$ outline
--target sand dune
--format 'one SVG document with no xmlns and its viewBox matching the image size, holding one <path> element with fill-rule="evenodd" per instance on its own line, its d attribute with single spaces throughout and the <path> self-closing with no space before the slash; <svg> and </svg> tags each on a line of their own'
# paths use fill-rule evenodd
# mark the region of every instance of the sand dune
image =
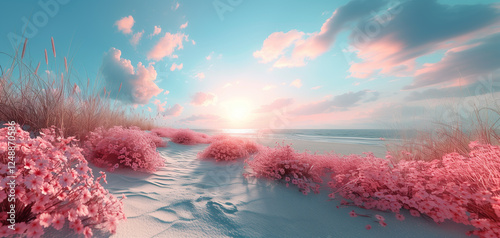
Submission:
<svg viewBox="0 0 500 238">
<path fill-rule="evenodd" d="M 152 175 L 122 171 L 108 174 L 108 183 L 106 187 L 112 193 L 118 196 L 124 194 L 128 197 L 124 202 L 127 221 L 120 224 L 114 237 L 298 237 L 466 237 L 465 233 L 468 227 L 452 223 L 436 224 L 431 220 L 412 217 L 407 213 L 405 222 L 397 221 L 392 213 L 379 213 L 386 216 L 387 227 L 381 227 L 371 218 L 358 217 L 350 218 L 348 212 L 353 209 L 362 214 L 373 214 L 377 212 L 351 207 L 335 208 L 340 204 L 340 200 L 328 201 L 327 192 L 305 196 L 295 188 L 286 188 L 283 184 L 253 179 L 246 180 L 243 176 L 243 160 L 230 163 L 220 163 L 197 159 L 195 155 L 208 145 L 187 146 L 170 143 L 168 147 L 158 149 L 167 162 L 166 166 Z M 365 151 L 366 147 L 360 148 L 356 145 L 339 145 L 324 143 L 313 143 L 315 147 L 306 142 L 294 141 L 294 147 L 321 150 L 328 148 L 337 148 L 343 151 Z M 374 227 L 369 231 L 364 228 L 368 223 Z M 95 168 L 93 173 L 97 173 L 99 169 Z"/>
</svg>

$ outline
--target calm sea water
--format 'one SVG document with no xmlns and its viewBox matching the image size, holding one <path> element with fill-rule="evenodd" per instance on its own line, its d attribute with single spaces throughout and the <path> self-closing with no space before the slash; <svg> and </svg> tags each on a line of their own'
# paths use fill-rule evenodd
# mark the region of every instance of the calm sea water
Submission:
<svg viewBox="0 0 500 238">
<path fill-rule="evenodd" d="M 197 131 L 212 135 L 222 133 L 249 138 L 261 138 L 278 139 L 301 140 L 308 141 L 327 142 L 372 145 L 382 145 L 389 141 L 399 140 L 400 132 L 396 130 L 372 129 L 285 129 L 265 130 L 243 129 L 224 129 L 220 130 L 198 129 Z M 384 137 L 384 140 L 379 139 Z"/>
</svg>

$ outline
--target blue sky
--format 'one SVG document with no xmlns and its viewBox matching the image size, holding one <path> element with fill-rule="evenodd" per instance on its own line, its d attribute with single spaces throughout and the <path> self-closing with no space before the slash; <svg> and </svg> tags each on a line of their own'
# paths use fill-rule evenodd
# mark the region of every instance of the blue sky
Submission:
<svg viewBox="0 0 500 238">
<path fill-rule="evenodd" d="M 412 123 L 442 112 L 442 108 L 464 104 L 467 98 L 487 95 L 495 97 L 498 90 L 500 11 L 498 1 L 438 1 L 430 0 L 384 1 L 380 0 L 322 1 L 251 1 L 247 0 L 183 1 L 107 1 L 44 0 L 40 1 L 4 1 L 0 18 L 3 23 L 0 36 L 1 51 L 11 55 L 15 52 L 11 44 L 24 35 L 28 39 L 27 58 L 33 68 L 41 61 L 40 71 L 61 72 L 64 55 L 70 60 L 72 78 L 83 87 L 88 78 L 99 87 L 106 86 L 111 96 L 123 106 L 154 117 L 165 125 L 177 127 L 204 128 L 367 128 L 391 127 L 394 123 Z M 49 57 L 49 65 L 45 64 L 44 49 L 51 53 L 51 36 L 55 42 L 58 57 Z M 9 57 L 1 55 L 0 62 L 4 69 L 12 61 Z M 118 94 L 119 85 L 124 85 Z"/>
</svg>

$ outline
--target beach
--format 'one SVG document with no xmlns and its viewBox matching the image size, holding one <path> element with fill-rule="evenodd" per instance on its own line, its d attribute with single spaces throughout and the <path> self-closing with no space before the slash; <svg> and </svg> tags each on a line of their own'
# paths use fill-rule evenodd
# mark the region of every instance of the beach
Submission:
<svg viewBox="0 0 500 238">
<path fill-rule="evenodd" d="M 398 221 L 392 212 L 379 212 L 372 210 L 366 210 L 352 206 L 340 206 L 340 199 L 329 200 L 327 189 L 323 187 L 320 194 L 303 195 L 296 187 L 287 187 L 281 183 L 251 178 L 247 179 L 241 175 L 245 172 L 242 159 L 234 162 L 217 162 L 210 160 L 201 160 L 196 158 L 197 153 L 203 150 L 208 145 L 195 145 L 191 146 L 169 143 L 169 147 L 157 149 L 166 160 L 166 166 L 151 175 L 118 170 L 113 173 L 108 173 L 106 188 L 117 197 L 125 195 L 124 208 L 127 220 L 119 225 L 116 233 L 110 237 L 325 237 L 451 237 L 466 237 L 465 232 L 473 228 L 451 222 L 437 224 L 429 218 L 413 217 L 405 210 L 401 213 L 407 218 L 403 221 Z M 307 149 L 311 151 L 331 151 L 332 148 L 338 152 L 360 153 L 371 149 L 377 153 L 383 152 L 379 146 L 309 142 L 295 140 L 290 141 L 297 150 Z M 376 222 L 375 213 L 384 216 L 388 225 L 384 228 Z M 350 210 L 373 217 L 349 217 Z M 266 145 L 273 145 L 277 141 L 265 140 L 260 142 Z M 371 230 L 364 229 L 367 224 L 373 226 Z M 94 167 L 93 170 L 96 175 L 100 169 Z M 107 233 L 100 236 L 108 237 Z"/>
</svg>

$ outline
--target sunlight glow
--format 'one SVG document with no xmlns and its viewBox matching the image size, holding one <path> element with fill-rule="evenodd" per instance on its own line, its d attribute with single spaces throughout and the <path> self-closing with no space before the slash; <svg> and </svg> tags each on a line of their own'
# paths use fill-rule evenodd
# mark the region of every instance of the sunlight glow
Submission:
<svg viewBox="0 0 500 238">
<path fill-rule="evenodd" d="M 251 105 L 249 101 L 248 100 L 240 99 L 235 99 L 224 103 L 223 107 L 224 107 L 226 112 L 226 116 L 230 121 L 235 122 L 246 122 L 250 121 L 248 119 L 251 113 Z"/>
</svg>

